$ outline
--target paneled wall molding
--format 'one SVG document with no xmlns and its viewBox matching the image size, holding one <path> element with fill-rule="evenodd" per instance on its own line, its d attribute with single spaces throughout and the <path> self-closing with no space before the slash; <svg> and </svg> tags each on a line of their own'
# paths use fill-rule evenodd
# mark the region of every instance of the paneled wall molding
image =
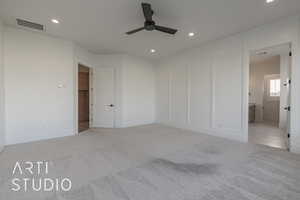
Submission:
<svg viewBox="0 0 300 200">
<path fill-rule="evenodd" d="M 186 80 L 187 84 L 186 82 L 187 88 L 187 109 L 186 107 L 187 111 L 187 124 L 191 124 L 191 76 L 190 72 L 191 74 L 191 69 L 189 68 L 192 68 L 188 65 L 186 68 Z"/>
<path fill-rule="evenodd" d="M 211 66 L 210 64 L 211 71 L 211 75 L 210 73 L 211 77 L 211 111 L 210 116 L 211 114 L 210 121 L 210 127 L 211 129 L 215 129 L 216 128 L 215 121 L 215 115 L 216 111 L 215 104 L 215 68 L 212 61 L 214 60 L 212 58 L 211 61 Z"/>
<path fill-rule="evenodd" d="M 242 43 L 242 58 L 241 60 L 242 72 L 241 76 L 243 81 L 242 88 L 242 105 L 241 103 L 242 109 L 241 115 L 242 123 L 242 128 L 245 142 L 246 141 L 248 141 L 248 120 L 249 122 L 248 115 L 248 110 L 249 98 L 248 100 L 249 92 L 249 82 L 250 58 L 248 54 L 251 53 L 247 51 L 245 45 L 245 38 L 243 38 Z"/>
<path fill-rule="evenodd" d="M 171 100 L 172 94 L 172 73 L 170 69 L 168 69 L 168 92 L 167 90 L 168 98 L 169 105 L 168 108 L 168 122 L 171 122 L 172 120 L 172 98 Z"/>
<path fill-rule="evenodd" d="M 212 42 L 206 44 L 186 52 L 169 57 L 160 63 L 157 71 L 159 75 L 160 83 L 168 82 L 168 88 L 160 89 L 158 97 L 158 103 L 162 111 L 158 118 L 158 122 L 164 123 L 172 126 L 224 137 L 245 142 L 248 141 L 248 114 L 249 56 L 251 51 L 286 43 L 291 42 L 293 54 L 292 61 L 292 77 L 293 81 L 291 102 L 295 105 L 291 113 L 291 133 L 293 140 L 291 143 L 292 151 L 297 152 L 300 148 L 299 140 L 300 136 L 300 124 L 296 122 L 300 115 L 300 94 L 296 92 L 300 87 L 300 69 L 296 67 L 300 62 L 300 20 L 298 16 L 261 26 L 243 33 L 238 34 Z M 164 113 L 165 109 L 161 106 L 168 107 L 168 120 Z M 168 67 L 168 76 L 163 75 Z M 168 98 L 168 105 L 163 102 L 166 98 Z"/>
<path fill-rule="evenodd" d="M 214 59 L 210 59 L 209 68 L 210 69 L 209 74 L 211 87 L 210 88 L 211 92 L 210 93 L 211 102 L 210 107 L 209 126 L 210 129 L 213 129 L 215 108 L 215 99 L 214 101 L 215 97 L 214 92 L 215 91 L 214 78 L 215 77 L 214 74 L 214 69 L 212 64 L 212 60 Z"/>
<path fill-rule="evenodd" d="M 168 101 L 168 118 L 165 122 L 164 120 L 159 121 L 168 125 L 200 132 L 208 134 L 216 135 L 222 134 L 222 137 L 243 141 L 243 139 L 238 134 L 242 132 L 240 123 L 236 128 L 231 128 L 226 126 L 218 125 L 215 117 L 216 115 L 216 84 L 217 80 L 216 73 L 217 68 L 213 61 L 219 58 L 212 53 L 214 52 L 207 52 L 205 58 L 207 61 L 204 66 L 196 64 L 176 65 L 175 67 L 172 62 L 165 70 L 167 69 L 167 75 L 166 77 L 168 85 L 166 92 Z M 179 80 L 174 76 L 178 76 L 181 75 L 184 80 L 184 85 L 181 85 L 180 90 L 184 90 L 181 93 L 185 95 L 183 99 L 186 99 L 180 104 L 174 104 L 173 91 L 177 91 L 178 88 L 175 87 Z M 202 122 L 194 116 L 197 106 L 199 106 L 204 98 L 208 98 L 208 105 L 204 106 L 208 111 L 198 115 L 207 118 L 207 124 L 201 125 Z M 180 117 L 180 116 L 176 118 L 174 110 L 181 106 L 183 110 L 182 115 L 187 117 L 182 118 L 182 121 L 174 121 Z M 208 89 L 199 94 L 199 101 L 195 102 L 193 97 L 194 97 L 196 92 L 202 91 L 201 86 L 207 87 Z M 208 80 L 196 86 L 194 81 L 202 81 L 203 76 Z M 200 74 L 202 66 L 206 68 L 207 74 Z M 222 46 L 218 46 L 218 49 L 222 48 Z M 227 51 L 219 51 L 223 53 Z M 228 116 L 224 116 L 226 119 Z"/>
</svg>

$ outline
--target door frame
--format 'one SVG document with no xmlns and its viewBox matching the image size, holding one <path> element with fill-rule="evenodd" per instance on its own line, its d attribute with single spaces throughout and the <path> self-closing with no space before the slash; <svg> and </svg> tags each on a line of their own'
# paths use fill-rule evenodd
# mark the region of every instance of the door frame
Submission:
<svg viewBox="0 0 300 200">
<path fill-rule="evenodd" d="M 249 143 L 249 122 L 248 124 L 249 118 L 249 95 L 250 71 L 250 57 L 253 52 L 274 47 L 274 46 L 287 45 L 287 43 L 290 47 L 290 51 L 292 54 L 290 69 L 290 75 L 291 79 L 296 79 L 294 74 L 292 73 L 294 68 L 296 68 L 298 63 L 296 59 L 295 53 L 298 48 L 297 43 L 296 41 L 292 40 L 289 41 L 281 43 L 272 43 L 266 46 L 263 46 L 255 48 L 245 48 L 244 50 L 243 71 L 243 85 L 244 83 L 243 90 L 243 112 L 242 117 L 245 141 L 245 142 Z M 292 135 L 294 133 L 292 127 L 292 118 L 293 114 L 292 113 L 293 110 L 289 112 L 289 114 L 290 118 L 288 126 L 290 127 L 290 131 L 289 145 L 290 145 L 293 138 Z M 292 84 L 290 90 L 290 94 L 291 98 L 290 105 L 292 107 L 294 107 L 294 101 L 292 100 L 295 88 Z M 288 146 L 288 151 L 290 151 L 292 146 Z"/>
<path fill-rule="evenodd" d="M 79 135 L 79 131 L 78 126 L 79 126 L 78 119 L 78 113 L 79 115 L 78 108 L 78 103 L 79 105 L 78 98 L 79 95 L 78 90 L 78 81 L 79 65 L 82 65 L 89 68 L 89 77 L 90 81 L 89 88 L 89 96 L 90 94 L 89 103 L 89 119 L 90 119 L 89 123 L 90 128 L 92 128 L 93 120 L 93 96 L 94 98 L 93 89 L 93 73 L 94 69 L 91 65 L 87 64 L 77 61 L 76 63 L 75 61 L 74 72 L 74 114 L 73 116 L 74 120 L 74 135 Z"/>
</svg>

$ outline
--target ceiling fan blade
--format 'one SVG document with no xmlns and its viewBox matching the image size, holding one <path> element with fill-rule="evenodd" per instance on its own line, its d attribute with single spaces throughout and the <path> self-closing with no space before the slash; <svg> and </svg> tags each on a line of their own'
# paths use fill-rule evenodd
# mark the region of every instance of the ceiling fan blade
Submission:
<svg viewBox="0 0 300 200">
<path fill-rule="evenodd" d="M 170 34 L 174 34 L 172 35 L 176 34 L 177 30 L 175 29 L 170 28 L 161 26 L 157 26 L 156 24 L 155 29 L 156 30 Z"/>
<path fill-rule="evenodd" d="M 147 3 L 142 3 L 143 12 L 145 17 L 146 21 L 152 21 L 153 11 L 151 7 L 151 4 Z"/>
<path fill-rule="evenodd" d="M 130 35 L 140 31 L 144 30 L 144 27 L 141 28 L 139 28 L 125 33 L 128 35 Z"/>
</svg>

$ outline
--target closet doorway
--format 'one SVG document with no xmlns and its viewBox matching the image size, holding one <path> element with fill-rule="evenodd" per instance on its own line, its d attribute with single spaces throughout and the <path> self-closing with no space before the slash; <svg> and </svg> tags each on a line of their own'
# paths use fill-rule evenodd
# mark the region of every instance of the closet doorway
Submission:
<svg viewBox="0 0 300 200">
<path fill-rule="evenodd" d="M 90 127 L 90 82 L 91 78 L 90 75 L 90 68 L 79 64 L 78 67 L 78 129 L 79 133 L 89 129 Z"/>
</svg>

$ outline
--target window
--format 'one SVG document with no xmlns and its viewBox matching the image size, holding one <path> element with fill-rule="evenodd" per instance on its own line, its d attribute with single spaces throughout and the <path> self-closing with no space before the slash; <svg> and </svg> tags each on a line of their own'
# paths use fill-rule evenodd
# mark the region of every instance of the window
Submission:
<svg viewBox="0 0 300 200">
<path fill-rule="evenodd" d="M 273 97 L 279 97 L 280 95 L 280 86 L 281 88 L 280 83 L 280 79 L 271 79 L 270 82 L 270 96 Z"/>
</svg>

